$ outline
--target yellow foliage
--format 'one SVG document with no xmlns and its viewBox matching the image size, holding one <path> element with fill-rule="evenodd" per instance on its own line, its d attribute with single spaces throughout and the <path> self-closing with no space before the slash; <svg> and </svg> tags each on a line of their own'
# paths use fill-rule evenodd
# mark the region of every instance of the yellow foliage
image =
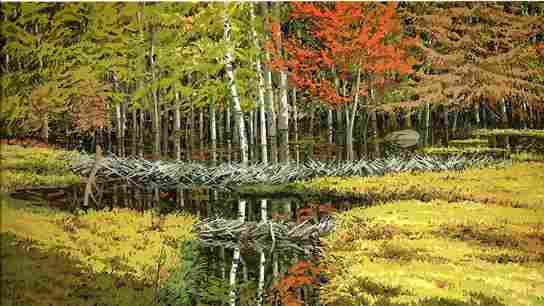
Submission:
<svg viewBox="0 0 544 306">
<path fill-rule="evenodd" d="M 444 201 L 423 202 L 410 200 L 389 203 L 366 208 L 358 208 L 338 215 L 338 225 L 335 231 L 324 240 L 325 248 L 324 261 L 329 270 L 330 280 L 322 290 L 323 301 L 330 305 L 388 305 L 385 301 L 402 305 L 488 305 L 482 301 L 498 300 L 502 302 L 490 305 L 533 305 L 542 295 L 544 287 L 544 222 L 544 207 L 531 209 L 495 206 L 472 202 L 448 203 Z"/>
<path fill-rule="evenodd" d="M 79 153 L 69 151 L 46 148 L 25 148 L 14 145 L 2 145 L 0 157 L 0 169 L 2 176 L 0 191 L 10 191 L 20 187 L 45 186 L 65 186 L 78 183 L 81 179 L 69 170 L 69 155 L 76 155 Z"/>
<path fill-rule="evenodd" d="M 141 213 L 127 209 L 114 209 L 110 211 L 90 211 L 84 215 L 78 216 L 65 213 L 48 211 L 48 213 L 38 212 L 23 208 L 15 208 L 13 204 L 8 204 L 7 201 L 13 202 L 10 198 L 1 200 L 2 216 L 2 232 L 10 232 L 20 239 L 31 240 L 36 242 L 37 247 L 44 250 L 54 250 L 62 252 L 87 265 L 97 272 L 113 272 L 121 275 L 128 273 L 143 281 L 150 282 L 155 279 L 157 266 L 161 252 L 165 255 L 166 260 L 160 272 L 162 280 L 167 271 L 176 261 L 176 253 L 177 243 L 183 240 L 194 239 L 190 232 L 194 219 L 187 215 L 169 215 L 161 217 L 154 216 L 152 212 Z"/>
<path fill-rule="evenodd" d="M 527 162 L 512 165 L 504 168 L 469 169 L 462 171 L 430 172 L 416 173 L 405 173 L 389 174 L 382 177 L 340 178 L 320 178 L 304 184 L 302 188 L 308 191 L 318 193 L 326 193 L 346 195 L 363 198 L 371 202 L 388 201 L 403 199 L 419 199 L 423 200 L 438 199 L 444 199 L 450 201 L 457 201 L 470 200 L 480 202 L 500 204 L 508 206 L 539 207 L 544 207 L 544 164 Z"/>
</svg>

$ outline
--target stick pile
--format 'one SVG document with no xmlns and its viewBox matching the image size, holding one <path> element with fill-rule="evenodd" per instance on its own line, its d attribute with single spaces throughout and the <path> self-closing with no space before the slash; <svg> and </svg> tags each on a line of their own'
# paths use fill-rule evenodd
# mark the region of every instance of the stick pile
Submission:
<svg viewBox="0 0 544 306">
<path fill-rule="evenodd" d="M 207 219 L 198 223 L 193 226 L 193 231 L 199 238 L 202 244 L 209 246 L 222 246 L 228 248 L 234 248 L 239 247 L 245 250 L 249 250 L 257 252 L 290 251 L 296 251 L 304 253 L 315 253 L 319 251 L 319 237 L 324 235 L 333 229 L 335 224 L 333 219 L 329 218 L 323 220 L 317 224 L 312 224 L 308 222 L 297 224 L 290 222 L 264 221 L 266 222 L 246 222 L 239 220 L 220 219 Z"/>
<path fill-rule="evenodd" d="M 382 159 L 332 162 L 310 160 L 297 164 L 292 162 L 275 164 L 256 164 L 247 166 L 226 163 L 213 167 L 194 162 L 170 161 L 152 161 L 141 159 L 118 158 L 114 156 L 104 157 L 100 162 L 100 167 L 96 175 L 97 182 L 119 179 L 146 189 L 157 187 L 163 190 L 171 190 L 178 187 L 189 188 L 197 186 L 202 186 L 226 189 L 230 186 L 236 186 L 250 184 L 283 184 L 298 180 L 302 180 L 325 176 L 380 176 L 390 172 L 460 170 L 468 167 L 496 165 L 505 161 L 483 156 L 468 157 L 460 156 L 452 156 L 446 157 L 415 155 L 410 157 L 390 156 Z M 96 161 L 87 155 L 73 162 L 71 169 L 77 174 L 88 177 Z"/>
</svg>

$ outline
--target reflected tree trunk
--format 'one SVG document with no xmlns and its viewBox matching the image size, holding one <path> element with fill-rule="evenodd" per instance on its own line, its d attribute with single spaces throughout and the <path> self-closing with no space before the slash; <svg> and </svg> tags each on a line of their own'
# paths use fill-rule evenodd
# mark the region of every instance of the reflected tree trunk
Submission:
<svg viewBox="0 0 544 306">
<path fill-rule="evenodd" d="M 240 248 L 239 246 L 234 249 L 234 252 L 232 262 L 229 279 L 230 291 L 229 296 L 230 306 L 236 306 L 236 279 L 239 263 L 240 265 Z M 239 200 L 238 204 L 238 208 L 239 220 L 245 221 L 246 207 L 246 200 Z"/>
</svg>

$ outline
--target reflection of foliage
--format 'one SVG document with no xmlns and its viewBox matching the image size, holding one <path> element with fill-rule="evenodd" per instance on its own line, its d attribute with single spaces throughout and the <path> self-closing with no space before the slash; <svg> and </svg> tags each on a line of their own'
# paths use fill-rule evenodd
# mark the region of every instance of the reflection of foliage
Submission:
<svg viewBox="0 0 544 306">
<path fill-rule="evenodd" d="M 179 247 L 179 254 L 178 256 L 181 260 L 178 266 L 173 269 L 168 279 L 162 286 L 160 294 L 160 301 L 168 305 L 192 305 L 198 294 L 198 286 L 201 278 L 206 274 L 204 264 L 201 260 L 200 252 L 198 242 L 194 241 L 183 241 Z"/>
<path fill-rule="evenodd" d="M 310 290 L 320 284 L 320 276 L 324 270 L 315 265 L 314 263 L 307 261 L 301 260 L 289 268 L 286 274 L 278 281 L 272 285 L 271 289 L 274 294 L 271 295 L 271 299 L 278 298 L 282 305 L 289 306 L 303 305 L 303 302 L 300 297 L 302 290 Z"/>
</svg>

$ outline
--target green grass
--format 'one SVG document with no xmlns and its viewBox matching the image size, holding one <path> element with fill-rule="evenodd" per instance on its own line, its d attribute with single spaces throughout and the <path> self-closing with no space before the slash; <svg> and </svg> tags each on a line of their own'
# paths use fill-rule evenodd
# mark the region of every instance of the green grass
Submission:
<svg viewBox="0 0 544 306">
<path fill-rule="evenodd" d="M 508 152 L 507 150 L 498 148 L 482 147 L 468 147 L 429 147 L 421 149 L 421 153 L 429 155 L 487 155 L 491 154 L 498 155 L 504 154 Z"/>
<path fill-rule="evenodd" d="M 544 130 L 522 129 L 479 129 L 472 132 L 472 135 L 477 136 L 510 136 L 525 137 L 540 138 L 544 138 Z"/>
<path fill-rule="evenodd" d="M 449 141 L 449 145 L 457 147 L 474 147 L 487 146 L 488 144 L 488 140 L 486 139 L 470 138 L 472 139 L 457 139 Z"/>
<path fill-rule="evenodd" d="M 325 241 L 326 249 L 324 261 L 328 264 L 331 278 L 323 289 L 323 300 L 332 305 L 544 305 L 544 208 L 526 209 L 488 205 L 472 202 L 449 203 L 442 201 L 424 202 L 409 200 L 379 205 L 365 209 L 354 209 L 339 216 L 339 227 Z"/>
<path fill-rule="evenodd" d="M 46 148 L 25 148 L 14 145 L 2 145 L 0 153 L 0 167 L 1 177 L 0 192 L 12 191 L 18 188 L 24 187 L 51 186 L 66 186 L 79 183 L 81 179 L 69 171 L 69 155 L 77 156 L 78 152 L 72 152 Z"/>
</svg>

